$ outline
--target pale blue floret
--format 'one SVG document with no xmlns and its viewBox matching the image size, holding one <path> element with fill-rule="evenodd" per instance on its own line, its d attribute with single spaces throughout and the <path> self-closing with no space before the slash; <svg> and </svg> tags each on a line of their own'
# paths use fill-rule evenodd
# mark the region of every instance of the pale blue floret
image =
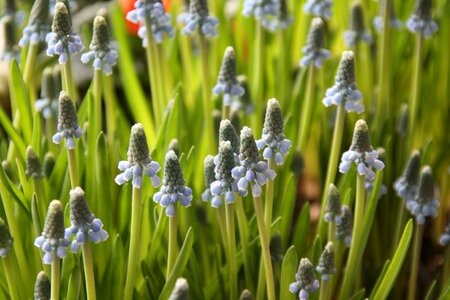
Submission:
<svg viewBox="0 0 450 300">
<path fill-rule="evenodd" d="M 232 168 L 232 176 L 237 180 L 237 184 L 239 191 L 246 195 L 248 191 L 249 183 L 252 187 L 252 194 L 255 198 L 261 196 L 262 192 L 262 187 L 267 181 L 275 178 L 276 174 L 274 170 L 268 168 L 268 164 L 262 160 L 257 163 L 252 163 L 249 167 L 239 166 Z"/>
<path fill-rule="evenodd" d="M 289 286 L 289 290 L 291 293 L 298 294 L 300 300 L 307 300 L 309 296 L 309 293 L 314 292 L 319 288 L 319 282 L 316 278 L 311 286 L 305 287 L 303 287 L 300 281 L 295 282 L 290 284 Z M 297 275 L 296 273 L 296 277 L 297 279 Z"/>
<path fill-rule="evenodd" d="M 276 164 L 281 166 L 284 162 L 284 158 L 288 153 L 291 146 L 291 141 L 285 138 L 284 133 L 276 136 L 272 136 L 271 134 L 263 134 L 261 139 L 256 141 L 256 146 L 257 144 L 258 149 L 263 150 L 263 155 L 264 159 L 268 160 L 274 158 Z"/>
<path fill-rule="evenodd" d="M 245 0 L 243 5 L 243 9 L 242 14 L 247 17 L 254 16 L 257 20 L 261 21 L 261 25 L 265 28 L 271 31 L 275 31 L 278 26 L 278 16 L 280 9 L 280 5 L 279 1 L 273 0 Z"/>
<path fill-rule="evenodd" d="M 333 14 L 332 13 L 331 8 L 333 4 L 333 2 L 329 0 L 306 0 L 308 1 L 304 4 L 303 9 L 306 13 L 314 15 L 322 18 L 327 19 L 331 18 Z"/>
<path fill-rule="evenodd" d="M 217 180 L 212 183 L 210 189 L 212 196 L 211 202 L 211 206 L 216 208 L 222 205 L 222 198 L 223 196 L 227 204 L 232 203 L 235 201 L 235 196 L 234 192 L 238 192 L 237 183 L 235 182 L 230 185 L 232 186 L 230 186 L 223 180 Z"/>
<path fill-rule="evenodd" d="M 398 196 L 404 199 L 406 204 L 407 203 L 411 201 L 414 200 L 418 190 L 418 186 L 417 183 L 413 184 L 409 183 L 404 176 L 402 176 L 396 180 L 394 184 L 394 188 L 396 191 Z"/>
<path fill-rule="evenodd" d="M 47 56 L 52 56 L 59 55 L 59 60 L 58 60 L 60 64 L 66 64 L 69 60 L 69 55 L 77 53 L 83 50 L 84 48 L 80 38 L 77 34 L 70 34 L 61 36 L 54 32 L 51 32 L 47 34 L 45 39 L 48 45 L 46 52 Z"/>
<path fill-rule="evenodd" d="M 143 41 L 143 46 L 147 47 L 148 43 L 147 38 L 147 27 L 151 26 L 152 36 L 156 43 L 162 43 L 164 34 L 166 34 L 170 37 L 174 35 L 172 25 L 170 24 L 171 20 L 170 14 L 166 13 L 163 5 L 159 2 L 154 2 L 147 0 L 139 0 L 135 2 L 135 9 L 129 12 L 126 17 L 129 21 L 136 24 L 140 23 L 140 27 L 138 31 L 138 35 Z"/>
<path fill-rule="evenodd" d="M 92 243 L 97 243 L 105 241 L 108 237 L 108 233 L 103 229 L 103 224 L 101 220 L 96 218 L 90 223 L 77 226 L 73 225 L 65 229 L 65 238 L 70 239 L 75 234 L 75 238 L 70 245 L 70 249 L 72 253 L 77 253 L 82 245 L 88 240 L 94 242 Z"/>
<path fill-rule="evenodd" d="M 371 167 L 372 167 L 376 170 L 380 170 L 384 168 L 384 164 L 381 160 L 377 159 L 378 155 L 377 151 L 375 150 L 368 152 L 360 152 L 352 150 L 349 150 L 343 153 L 339 167 L 340 173 L 347 173 L 349 170 L 353 162 L 357 167 L 358 175 L 366 175 L 366 180 L 371 181 L 375 180 L 375 173 Z"/>
<path fill-rule="evenodd" d="M 212 38 L 217 36 L 218 32 L 217 28 L 220 21 L 215 17 L 207 15 L 206 16 L 202 16 L 198 14 L 182 13 L 178 18 L 178 22 L 186 24 L 182 31 L 183 35 L 192 35 L 196 30 L 200 28 L 203 35 L 207 38 Z"/>
<path fill-rule="evenodd" d="M 364 111 L 364 107 L 362 103 L 362 93 L 358 89 L 356 83 L 352 83 L 346 86 L 340 82 L 336 82 L 332 87 L 327 89 L 326 96 L 322 101 L 325 106 L 329 106 L 334 105 L 339 106 L 344 100 L 344 106 L 347 111 L 350 112 L 362 113 Z"/>
<path fill-rule="evenodd" d="M 56 99 L 51 99 L 48 97 L 42 97 L 44 98 L 37 99 L 35 103 L 35 110 L 43 114 L 44 119 L 48 119 L 52 117 L 56 114 L 58 106 L 58 104 Z"/>
<path fill-rule="evenodd" d="M 77 125 L 75 128 L 71 128 L 65 129 L 63 125 L 58 125 L 58 132 L 55 133 L 52 138 L 53 143 L 54 143 L 59 145 L 63 138 L 67 139 L 66 140 L 66 147 L 69 149 L 75 149 L 75 143 L 74 138 L 80 138 L 82 135 L 82 131 L 81 127 Z"/>
<path fill-rule="evenodd" d="M 424 224 L 425 222 L 425 218 L 428 216 L 436 217 L 438 213 L 439 203 L 439 201 L 435 198 L 428 203 L 420 203 L 417 201 L 410 201 L 406 203 L 406 206 L 412 215 L 414 215 L 418 224 Z"/>
<path fill-rule="evenodd" d="M 66 247 L 71 243 L 67 238 L 59 239 L 54 239 L 46 238 L 41 235 L 35 239 L 34 245 L 40 248 L 45 253 L 43 257 L 43 264 L 51 264 L 54 258 L 54 254 L 61 259 L 65 257 L 67 253 Z"/>
<path fill-rule="evenodd" d="M 118 185 L 122 185 L 132 179 L 132 183 L 133 187 L 141 189 L 142 183 L 142 178 L 143 174 L 147 175 L 151 180 L 151 182 L 154 187 L 158 187 L 161 183 L 160 177 L 155 174 L 160 170 L 160 165 L 155 161 L 151 161 L 145 164 L 137 162 L 130 163 L 129 161 L 119 161 L 118 167 L 123 173 L 116 176 L 115 181 Z"/>
<path fill-rule="evenodd" d="M 217 96 L 221 94 L 223 94 L 223 104 L 228 106 L 231 105 L 232 101 L 233 98 L 242 96 L 245 92 L 244 88 L 238 83 L 228 82 L 224 82 L 219 80 L 219 81 L 213 89 L 213 93 Z"/>
<path fill-rule="evenodd" d="M 112 74 L 112 68 L 117 62 L 118 55 L 116 50 L 112 49 L 108 49 L 107 51 L 101 50 L 96 51 L 92 50 L 86 53 L 81 56 L 81 61 L 85 64 L 90 63 L 88 62 L 93 61 L 92 64 L 95 70 L 103 70 L 106 76 Z"/>
<path fill-rule="evenodd" d="M 368 44 L 370 44 L 374 41 L 371 35 L 368 31 L 359 32 L 354 30 L 348 30 L 344 32 L 344 40 L 346 45 L 350 47 L 355 46 L 360 39 Z"/>
<path fill-rule="evenodd" d="M 163 185 L 158 193 L 154 193 L 153 200 L 161 205 L 161 206 L 166 208 L 165 212 L 168 217 L 173 217 L 175 212 L 175 206 L 179 201 L 183 207 L 188 207 L 191 205 L 192 198 L 193 198 L 192 194 L 192 190 L 190 188 L 183 185 L 173 186 L 168 185 L 168 186 Z"/>
<path fill-rule="evenodd" d="M 308 45 L 304 47 L 303 46 L 302 51 L 304 55 L 301 59 L 299 64 L 303 67 L 307 67 L 313 63 L 318 68 L 322 67 L 323 63 L 323 61 L 330 58 L 331 57 L 331 53 L 329 50 L 325 49 L 314 49 L 309 45 Z"/>
<path fill-rule="evenodd" d="M 441 246 L 446 246 L 450 241 L 450 222 L 449 222 L 444 231 L 441 235 L 439 239 L 439 242 Z"/>
<path fill-rule="evenodd" d="M 407 28 L 413 33 L 419 33 L 423 35 L 425 37 L 429 37 L 434 33 L 438 31 L 438 26 L 436 22 L 431 19 L 422 18 L 415 14 L 414 14 L 407 20 L 406 24 Z"/>
<path fill-rule="evenodd" d="M 376 16 L 373 20 L 373 24 L 375 28 L 378 32 L 381 32 L 383 29 L 383 24 L 384 20 L 383 16 Z M 396 29 L 401 29 L 403 26 L 402 22 L 397 18 L 395 16 L 391 16 L 389 23 L 390 27 Z"/>
<path fill-rule="evenodd" d="M 24 28 L 23 30 L 23 34 L 18 44 L 22 48 L 29 44 L 44 42 L 46 41 L 46 36 L 49 32 L 50 30 L 50 26 L 46 24 L 32 24 L 34 25 L 29 25 Z"/>
</svg>

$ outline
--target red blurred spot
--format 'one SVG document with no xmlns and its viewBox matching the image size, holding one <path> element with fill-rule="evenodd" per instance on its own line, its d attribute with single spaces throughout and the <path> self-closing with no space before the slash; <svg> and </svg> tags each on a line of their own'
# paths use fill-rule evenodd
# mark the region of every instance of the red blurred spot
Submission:
<svg viewBox="0 0 450 300">
<path fill-rule="evenodd" d="M 134 9 L 134 4 L 137 0 L 119 0 L 120 5 L 124 13 L 125 18 L 126 17 L 127 13 L 132 10 Z M 125 20 L 126 22 L 126 26 L 129 33 L 136 35 L 138 31 L 139 28 L 139 24 L 135 24 L 127 20 Z M 166 11 L 170 11 L 172 1 L 170 0 L 162 0 L 163 4 Z"/>
</svg>

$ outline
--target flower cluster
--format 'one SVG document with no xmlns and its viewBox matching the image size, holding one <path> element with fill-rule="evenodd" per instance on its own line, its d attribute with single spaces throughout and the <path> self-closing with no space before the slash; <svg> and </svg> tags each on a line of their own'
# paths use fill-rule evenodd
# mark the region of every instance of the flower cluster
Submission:
<svg viewBox="0 0 450 300">
<path fill-rule="evenodd" d="M 311 23 L 311 26 L 309 31 L 308 38 L 306 46 L 301 49 L 304 55 L 300 61 L 300 66 L 307 67 L 313 63 L 316 67 L 321 67 L 323 64 L 323 60 L 330 58 L 331 54 L 329 50 L 323 48 L 324 40 L 324 24 L 321 18 L 314 18 Z"/>
<path fill-rule="evenodd" d="M 57 132 L 54 134 L 52 139 L 55 144 L 59 144 L 64 137 L 66 140 L 66 147 L 69 149 L 75 149 L 75 143 L 74 138 L 80 138 L 82 134 L 82 130 L 79 125 L 77 115 L 72 101 L 69 96 L 66 92 L 62 91 L 59 97 L 59 105 L 58 107 L 59 111 Z"/>
<path fill-rule="evenodd" d="M 45 272 L 44 271 L 40 271 L 37 276 L 34 289 L 34 299 L 39 300 L 50 299 L 51 295 L 51 286 L 50 281 Z"/>
<path fill-rule="evenodd" d="M 202 200 L 205 201 L 211 201 L 212 197 L 210 186 L 215 180 L 215 169 L 214 156 L 210 155 L 207 155 L 204 161 L 204 174 L 205 186 L 205 190 L 202 195 Z"/>
<path fill-rule="evenodd" d="M 2 4 L 3 4 L 0 17 L 3 18 L 10 17 L 15 25 L 21 25 L 23 22 L 25 18 L 25 13 L 22 11 L 17 10 L 17 0 L 4 0 Z"/>
<path fill-rule="evenodd" d="M 245 92 L 243 88 L 239 83 L 236 77 L 236 56 L 233 47 L 227 47 L 223 58 L 217 84 L 213 89 L 214 94 L 217 95 L 223 94 L 223 105 L 228 107 L 231 103 L 233 97 L 237 97 L 242 96 Z"/>
<path fill-rule="evenodd" d="M 192 35 L 198 28 L 202 34 L 207 38 L 212 38 L 218 35 L 217 27 L 219 23 L 217 18 L 209 15 L 209 11 L 207 3 L 207 0 L 191 0 L 190 2 L 189 13 L 184 13 L 179 16 L 178 19 L 179 22 L 186 24 L 182 31 L 184 35 Z"/>
<path fill-rule="evenodd" d="M 277 18 L 271 19 L 273 20 L 267 19 L 263 19 L 262 21 L 262 25 L 270 31 L 274 32 L 278 29 L 285 29 L 290 26 L 293 22 L 294 20 L 293 16 L 289 14 L 287 4 L 287 0 L 279 0 L 279 12 Z"/>
<path fill-rule="evenodd" d="M 13 243 L 13 239 L 10 234 L 9 230 L 6 225 L 4 221 L 0 218 L 0 257 L 3 257 L 7 256 L 11 248 Z"/>
<path fill-rule="evenodd" d="M 35 179 L 40 179 L 44 177 L 44 175 L 40 161 L 38 157 L 34 151 L 31 147 L 32 146 L 28 146 L 26 150 L 26 167 L 25 174 L 27 177 L 31 177 Z"/>
<path fill-rule="evenodd" d="M 166 208 L 165 212 L 168 217 L 173 217 L 175 214 L 175 206 L 179 201 L 183 207 L 188 207 L 191 205 L 192 197 L 192 191 L 190 187 L 185 186 L 185 182 L 180 164 L 177 156 L 173 150 L 169 150 L 165 157 L 164 176 L 163 184 L 161 187 L 160 191 L 154 194 L 153 199 L 155 202 Z"/>
<path fill-rule="evenodd" d="M 43 119 L 49 119 L 55 116 L 58 109 L 58 94 L 61 89 L 60 84 L 61 83 L 59 65 L 53 69 L 54 68 L 49 67 L 45 68 L 42 75 L 42 79 L 41 98 L 36 100 L 35 104 L 35 108 L 38 112 L 42 113 Z"/>
<path fill-rule="evenodd" d="M 441 235 L 439 239 L 439 241 L 440 245 L 445 246 L 450 242 L 450 219 L 444 231 Z"/>
<path fill-rule="evenodd" d="M 330 184 L 329 190 L 328 193 L 328 197 L 326 207 L 326 211 L 324 215 L 324 219 L 325 221 L 330 223 L 334 223 L 338 225 L 342 223 L 341 208 L 340 194 L 338 189 L 337 188 L 334 184 Z"/>
<path fill-rule="evenodd" d="M 284 127 L 282 115 L 280 106 L 279 102 L 275 99 L 270 99 L 268 102 L 266 112 L 264 125 L 262 133 L 262 139 L 256 141 L 256 144 L 259 150 L 263 150 L 263 157 L 267 160 L 273 159 L 277 165 L 282 165 L 284 162 L 284 158 L 287 154 L 291 145 L 291 141 L 285 138 L 283 131 Z"/>
<path fill-rule="evenodd" d="M 419 33 L 425 37 L 429 37 L 438 30 L 438 26 L 431 17 L 432 1 L 430 0 L 417 0 L 416 9 L 412 16 L 407 20 L 406 25 L 411 32 L 415 33 Z"/>
<path fill-rule="evenodd" d="M 265 161 L 262 161 L 251 129 L 245 126 L 241 131 L 241 141 L 239 158 L 240 164 L 232 169 L 232 176 L 237 182 L 239 191 L 243 194 L 247 194 L 249 182 L 252 187 L 252 193 L 254 197 L 259 197 L 262 193 L 262 187 L 267 181 L 275 178 L 276 174 L 274 170 L 270 169 Z"/>
<path fill-rule="evenodd" d="M 289 287 L 290 292 L 296 294 L 298 293 L 300 300 L 304 300 L 308 299 L 310 293 L 315 292 L 319 287 L 319 282 L 316 278 L 314 271 L 314 267 L 310 261 L 306 258 L 302 258 L 299 265 L 297 273 L 295 275 L 296 282 L 290 284 Z"/>
<path fill-rule="evenodd" d="M 35 44 L 45 42 L 46 35 L 50 30 L 50 26 L 48 22 L 49 16 L 49 4 L 48 0 L 36 0 L 33 5 L 31 10 L 30 15 L 27 26 L 23 30 L 23 35 L 19 42 L 19 46 L 24 47 L 29 44 Z"/>
<path fill-rule="evenodd" d="M 131 128 L 130 140 L 127 153 L 128 161 L 119 161 L 118 167 L 123 173 L 116 176 L 115 181 L 117 184 L 121 185 L 132 179 L 132 184 L 134 188 L 140 189 L 142 185 L 142 177 L 144 173 L 150 178 L 153 186 L 156 187 L 160 185 L 160 178 L 156 175 L 160 168 L 159 164 L 151 159 L 149 152 L 146 136 L 142 124 L 138 123 Z"/>
<path fill-rule="evenodd" d="M 244 94 L 236 98 L 232 99 L 231 108 L 232 112 L 241 111 L 245 112 L 244 113 L 244 114 L 249 115 L 253 113 L 254 111 L 254 104 L 252 103 L 249 84 L 248 79 L 245 75 L 238 75 L 237 78 L 238 81 L 240 86 L 244 89 Z"/>
<path fill-rule="evenodd" d="M 394 184 L 394 188 L 398 196 L 404 200 L 406 204 L 414 199 L 417 193 L 420 171 L 420 160 L 421 160 L 419 151 L 415 150 L 411 155 L 404 170 L 403 175 L 396 180 Z"/>
<path fill-rule="evenodd" d="M 147 31 L 150 27 L 153 39 L 158 43 L 162 43 L 164 34 L 168 34 L 169 38 L 173 36 L 173 28 L 171 24 L 171 15 L 165 12 L 164 7 L 161 0 L 137 0 L 134 5 L 135 9 L 129 12 L 126 17 L 129 21 L 136 24 L 141 24 L 138 33 L 139 37 L 143 40 L 143 46 L 147 47 L 148 43 L 147 36 Z"/>
<path fill-rule="evenodd" d="M 402 23 L 396 16 L 394 9 L 393 1 L 388 1 L 390 17 L 388 24 L 389 26 L 393 28 L 398 29 L 402 28 L 403 24 Z M 376 16 L 373 20 L 373 24 L 377 31 L 380 32 L 383 30 L 384 22 L 383 12 L 382 10 L 384 5 L 384 1 L 387 1 L 385 0 L 381 0 L 380 2 L 380 6 L 381 10 L 380 15 Z"/>
<path fill-rule="evenodd" d="M 373 189 L 375 185 L 374 181 L 368 180 L 366 177 L 365 183 L 365 187 L 366 191 L 371 192 L 372 192 Z M 380 147 L 376 149 L 378 155 L 378 159 L 384 163 L 385 159 L 385 149 Z M 387 194 L 387 187 L 382 183 L 381 185 L 377 196 L 379 198 L 386 194 Z M 372 171 L 374 168 L 372 165 L 371 167 Z"/>
<path fill-rule="evenodd" d="M 327 89 L 326 96 L 322 101 L 325 106 L 337 105 L 344 104 L 345 109 L 349 112 L 353 111 L 359 114 L 364 111 L 364 107 L 362 103 L 362 95 L 357 86 L 355 79 L 355 70 L 354 53 L 350 51 L 343 52 L 337 75 L 336 74 L 335 83 L 332 87 Z"/>
<path fill-rule="evenodd" d="M 91 51 L 84 53 L 81 57 L 81 61 L 86 64 L 93 60 L 93 66 L 95 70 L 102 70 L 107 75 L 112 74 L 112 67 L 117 64 L 117 59 L 118 55 L 116 50 L 110 48 L 110 35 L 108 26 L 105 18 L 101 16 L 97 16 L 94 20 L 92 42 L 91 40 L 90 49 Z"/>
<path fill-rule="evenodd" d="M 53 22 L 52 27 L 52 32 L 47 34 L 45 39 L 48 44 L 47 50 L 46 52 L 48 56 L 59 55 L 59 64 L 66 64 L 69 60 L 69 55 L 72 54 L 77 53 L 84 49 L 84 47 L 79 36 L 72 31 L 72 21 L 68 11 L 65 5 L 61 2 L 57 2 L 55 6 Z"/>
<path fill-rule="evenodd" d="M 321 18 L 327 19 L 331 18 L 333 14 L 332 13 L 331 8 L 333 4 L 334 3 L 330 0 L 307 0 L 303 7 L 303 9 L 306 13 L 314 15 Z"/>
<path fill-rule="evenodd" d="M 351 21 L 350 30 L 344 31 L 344 39 L 348 47 L 349 46 L 354 46 L 361 40 L 365 42 L 370 44 L 373 40 L 370 32 L 366 30 L 365 26 L 364 15 L 364 11 L 361 3 L 357 2 L 352 6 L 351 15 Z"/>
<path fill-rule="evenodd" d="M 279 1 L 275 0 L 245 0 L 243 5 L 243 9 L 242 14 L 247 17 L 254 16 L 257 20 L 261 21 L 261 25 L 266 28 L 272 31 L 276 29 L 276 23 L 278 19 L 280 12 L 280 5 Z"/>
<path fill-rule="evenodd" d="M 316 268 L 317 272 L 321 274 L 322 278 L 323 281 L 327 281 L 330 279 L 330 275 L 336 274 L 336 270 L 334 262 L 334 246 L 332 242 L 329 242 L 326 246 L 319 260 L 319 264 Z"/>
<path fill-rule="evenodd" d="M 65 229 L 65 238 L 70 240 L 74 234 L 75 238 L 72 242 L 70 248 L 73 253 L 77 253 L 82 245 L 86 242 L 87 239 L 95 243 L 104 242 L 108 237 L 108 233 L 102 229 L 103 225 L 100 219 L 96 218 L 91 212 L 88 207 L 85 198 L 85 192 L 79 187 L 77 187 L 70 191 L 70 218 L 71 226 Z"/>
<path fill-rule="evenodd" d="M 46 253 L 43 258 L 43 264 L 51 264 L 55 257 L 61 258 L 61 259 L 65 257 L 67 253 L 66 248 L 70 243 L 68 239 L 64 236 L 65 231 L 64 224 L 64 217 L 63 206 L 59 200 L 54 200 L 50 202 L 45 222 L 43 231 L 41 236 L 37 237 L 34 244 Z"/>
<path fill-rule="evenodd" d="M 367 124 L 364 120 L 358 120 L 355 126 L 352 144 L 349 150 L 343 153 L 339 167 L 340 173 L 347 173 L 352 165 L 352 162 L 356 164 L 359 175 L 365 175 L 367 180 L 372 181 L 375 179 L 375 173 L 372 169 L 372 167 L 376 170 L 380 170 L 384 168 L 384 163 L 378 159 L 378 152 L 372 148 Z"/>
<path fill-rule="evenodd" d="M 20 62 L 20 49 L 16 46 L 15 41 L 15 27 L 13 22 L 13 18 L 10 16 L 5 16 L 0 19 L 0 30 L 2 30 L 3 40 L 2 50 L 0 53 L 0 61 L 5 61 L 9 62 L 13 59 Z"/>
<path fill-rule="evenodd" d="M 335 236 L 337 240 L 343 241 L 348 248 L 351 245 L 353 228 L 353 214 L 351 210 L 348 206 L 344 205 L 343 204 L 341 211 L 341 223 L 336 225 L 336 232 Z"/>
</svg>

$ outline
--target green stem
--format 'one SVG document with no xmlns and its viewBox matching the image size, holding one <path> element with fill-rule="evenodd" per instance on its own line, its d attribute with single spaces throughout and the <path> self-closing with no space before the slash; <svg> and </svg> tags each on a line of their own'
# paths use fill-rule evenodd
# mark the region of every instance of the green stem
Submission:
<svg viewBox="0 0 450 300">
<path fill-rule="evenodd" d="M 136 267 L 139 256 L 140 229 L 141 217 L 141 212 L 142 192 L 140 188 L 133 187 L 132 198 L 131 226 L 130 233 L 130 245 L 128 257 L 127 273 L 124 296 L 124 300 L 132 300 L 133 290 L 135 279 Z"/>
<path fill-rule="evenodd" d="M 254 102 L 256 106 L 256 122 L 253 127 L 256 132 L 259 132 L 260 125 L 258 121 L 258 117 L 262 115 L 262 111 L 263 105 L 261 105 L 261 101 L 263 101 L 263 95 L 264 67 L 264 30 L 259 21 L 256 27 L 256 31 L 255 52 L 253 66 L 253 83 L 252 90 Z"/>
<path fill-rule="evenodd" d="M 102 71 L 100 70 L 95 70 L 94 73 L 93 83 L 94 109 L 94 122 L 93 122 L 95 137 L 99 134 L 102 129 Z"/>
<path fill-rule="evenodd" d="M 413 81 L 412 90 L 412 94 L 410 98 L 410 102 L 409 106 L 410 108 L 409 137 L 409 141 L 408 146 L 412 148 L 413 142 L 413 137 L 416 133 L 415 130 L 417 114 L 418 107 L 419 103 L 421 78 L 421 60 L 423 49 L 423 38 L 422 34 L 418 34 L 417 36 L 416 55 L 415 59 Z"/>
<path fill-rule="evenodd" d="M 157 73 L 155 60 L 155 56 L 153 44 L 153 39 L 150 29 L 147 33 L 147 43 L 146 52 L 147 60 L 151 90 L 153 108 L 153 112 L 155 119 L 157 127 L 161 122 L 161 114 L 162 108 L 161 110 L 160 95 L 159 88 L 157 82 Z M 152 26 L 147 26 L 148 29 Z"/>
<path fill-rule="evenodd" d="M 95 300 L 96 298 L 95 280 L 94 273 L 92 257 L 91 249 L 89 243 L 84 243 L 82 247 L 83 262 L 85 275 L 85 279 L 87 295 L 87 299 L 90 300 Z"/>
<path fill-rule="evenodd" d="M 176 210 L 176 206 L 175 209 L 174 216 L 169 218 L 169 229 L 168 250 L 168 257 L 166 275 L 166 281 L 169 277 L 170 273 L 172 270 L 174 266 L 176 260 L 177 250 L 177 223 Z"/>
<path fill-rule="evenodd" d="M 345 273 L 341 290 L 339 299 L 344 300 L 349 299 L 350 294 L 354 285 L 355 281 L 356 272 L 359 270 L 360 256 L 359 254 L 364 250 L 361 243 L 362 241 L 362 232 L 364 221 L 365 190 L 365 175 L 361 175 L 357 174 L 357 181 L 356 198 L 354 220 L 353 231 L 353 235 Z"/>
<path fill-rule="evenodd" d="M 117 107 L 117 102 L 115 96 L 115 92 L 113 83 L 113 79 L 112 75 L 105 75 L 103 84 L 104 90 L 105 100 L 105 104 L 107 115 L 106 121 L 107 123 L 107 128 L 108 138 L 112 147 L 113 143 L 116 131 L 117 125 L 117 113 L 116 115 Z"/>
<path fill-rule="evenodd" d="M 329 242 L 333 242 L 334 244 L 335 238 L 335 223 L 333 222 L 329 222 L 328 227 L 328 240 Z"/>
<path fill-rule="evenodd" d="M 232 203 L 228 204 L 225 204 L 226 221 L 229 253 L 229 259 L 228 266 L 229 264 L 230 287 L 230 298 L 231 300 L 239 298 L 238 297 L 237 272 L 236 249 L 235 230 L 234 211 L 234 207 Z"/>
<path fill-rule="evenodd" d="M 8 255 L 2 259 L 3 263 L 4 270 L 6 277 L 8 287 L 11 299 L 12 300 L 19 300 L 20 298 L 18 294 L 17 288 L 17 282 L 15 282 L 14 277 L 14 272 L 12 264 L 13 264 L 11 255 Z"/>
<path fill-rule="evenodd" d="M 48 203 L 46 203 L 46 200 L 44 188 L 43 184 L 42 179 L 38 178 L 32 178 L 33 188 L 34 186 L 34 192 L 36 193 L 38 204 L 39 213 L 40 217 L 45 216 L 48 205 Z"/>
<path fill-rule="evenodd" d="M 414 242 L 412 252 L 411 270 L 410 274 L 408 292 L 408 300 L 416 300 L 416 293 L 418 273 L 421 251 L 422 241 L 424 228 L 424 224 L 416 224 L 414 236 Z"/>
<path fill-rule="evenodd" d="M 70 56 L 66 64 L 60 64 L 61 68 L 62 78 L 62 86 L 64 91 L 68 93 L 70 98 L 76 103 L 77 99 L 77 92 L 73 81 L 73 77 L 71 63 Z"/>
<path fill-rule="evenodd" d="M 248 221 L 246 217 L 241 197 L 237 196 L 236 203 L 236 210 L 240 239 L 243 255 L 245 274 L 246 287 L 250 290 L 253 291 L 254 286 L 252 274 L 252 270 L 250 261 L 249 242 Z"/>
<path fill-rule="evenodd" d="M 253 200 L 255 208 L 255 212 L 257 221 L 262 251 L 266 280 L 267 288 L 268 300 L 274 300 L 276 299 L 275 295 L 275 291 L 272 266 L 269 243 L 270 243 L 266 225 L 264 221 L 264 214 L 262 204 L 262 199 L 258 196 L 254 196 Z"/>
<path fill-rule="evenodd" d="M 447 282 L 449 281 L 450 265 L 450 246 L 447 245 L 445 252 L 445 256 L 443 265 L 442 278 L 442 287 L 449 286 L 449 285 Z"/>
<path fill-rule="evenodd" d="M 305 99 L 302 106 L 302 110 L 301 114 L 299 132 L 297 143 L 297 150 L 304 151 L 306 147 L 307 141 L 307 133 L 311 126 L 310 121 L 312 116 L 312 112 L 311 112 L 313 104 L 314 93 L 315 81 L 315 69 L 314 65 L 310 65 L 308 72 L 308 83 L 307 83 Z"/>
<path fill-rule="evenodd" d="M 52 253 L 54 258 L 51 265 L 51 297 L 49 297 L 53 300 L 57 300 L 59 299 L 60 285 L 60 260 L 56 255 L 56 253 Z"/>
<path fill-rule="evenodd" d="M 337 169 L 341 145 L 346 113 L 344 108 L 342 104 L 338 106 L 337 111 L 334 128 L 330 154 L 328 163 L 326 179 L 323 188 L 321 204 L 321 208 L 318 228 L 318 232 L 321 236 L 325 236 L 325 226 L 323 218 L 326 210 L 326 204 L 328 196 L 329 185 L 335 181 L 336 171 Z"/>
<path fill-rule="evenodd" d="M 39 43 L 31 42 L 28 50 L 26 62 L 24 70 L 24 78 L 23 76 L 25 86 L 27 87 L 30 95 L 34 95 L 33 89 L 34 91 L 33 73 L 35 65 L 35 59 L 38 52 L 39 47 Z M 34 108 L 34 97 L 30 97 L 31 103 L 31 107 Z"/>
<path fill-rule="evenodd" d="M 331 285 L 329 281 L 326 281 L 322 280 L 320 290 L 320 295 L 319 300 L 326 300 L 330 299 L 330 291 Z"/>
<path fill-rule="evenodd" d="M 291 81 L 286 79 L 290 77 L 290 71 L 288 67 L 288 64 L 286 52 L 287 45 L 286 44 L 286 33 L 284 29 L 280 29 L 278 33 L 279 51 L 279 74 L 280 78 L 279 82 L 280 86 L 279 89 L 281 97 L 280 101 L 286 108 L 290 104 L 285 102 L 289 99 L 288 94 L 290 90 L 290 86 Z"/>
<path fill-rule="evenodd" d="M 403 227 L 405 215 L 404 213 L 405 209 L 402 198 L 401 201 L 399 198 L 399 203 L 397 213 L 398 211 L 397 216 L 395 224 L 393 245 L 392 253 L 395 253 L 396 249 L 398 243 L 400 238 L 401 230 Z"/>
<path fill-rule="evenodd" d="M 228 119 L 229 121 L 230 117 L 230 113 L 231 109 L 230 105 L 223 105 L 222 112 L 222 119 L 224 120 Z"/>
<path fill-rule="evenodd" d="M 67 149 L 68 155 L 69 173 L 71 185 L 72 190 L 73 189 L 78 186 L 79 186 L 78 177 L 78 171 L 76 159 L 76 154 L 75 149 Z"/>
</svg>

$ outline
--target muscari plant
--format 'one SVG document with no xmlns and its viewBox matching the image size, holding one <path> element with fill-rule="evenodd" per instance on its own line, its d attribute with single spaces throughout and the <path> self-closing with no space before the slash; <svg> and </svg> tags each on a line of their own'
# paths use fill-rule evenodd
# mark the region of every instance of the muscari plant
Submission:
<svg viewBox="0 0 450 300">
<path fill-rule="evenodd" d="M 316 0 L 169 1 L 153 0 L 98 2 L 36 0 L 31 2 L 2 0 L 0 11 L 0 80 L 6 79 L 6 90 L 0 84 L 0 266 L 0 299 L 237 299 L 450 299 L 450 176 L 448 143 L 450 84 L 449 62 L 446 50 L 450 47 L 450 3 L 443 0 L 418 0 L 373 2 Z"/>
</svg>

